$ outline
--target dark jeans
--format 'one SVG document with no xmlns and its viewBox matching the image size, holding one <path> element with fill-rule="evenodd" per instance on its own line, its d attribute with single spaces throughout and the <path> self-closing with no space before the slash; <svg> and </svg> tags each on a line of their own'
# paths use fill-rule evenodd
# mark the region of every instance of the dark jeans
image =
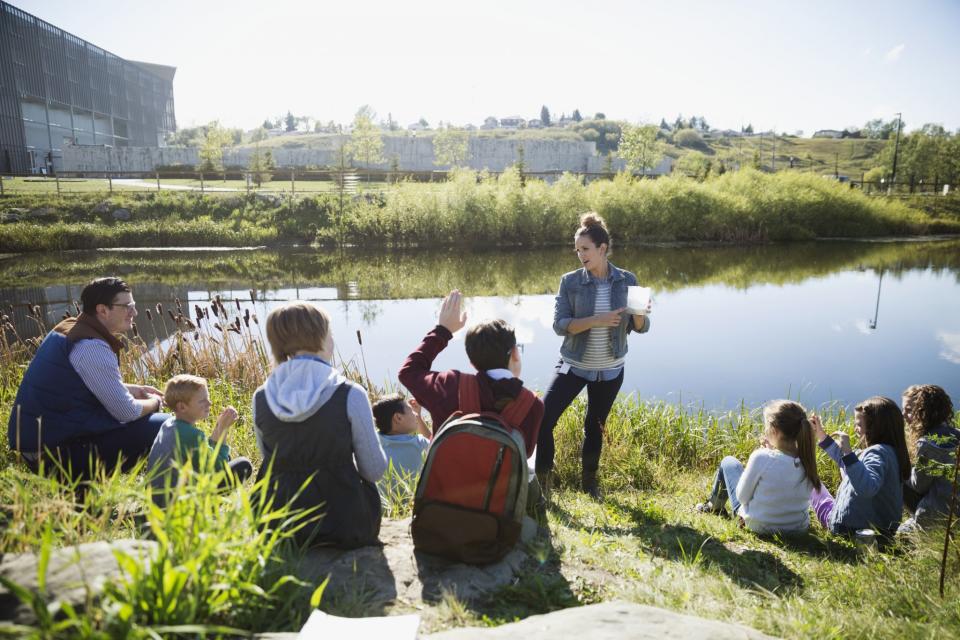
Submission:
<svg viewBox="0 0 960 640">
<path fill-rule="evenodd" d="M 139 460 L 146 458 L 161 426 L 171 415 L 161 413 L 155 413 L 143 417 L 112 430 L 63 442 L 43 452 L 42 459 L 45 473 L 51 475 L 66 475 L 74 479 L 91 480 L 93 473 L 92 462 L 106 473 L 112 473 L 119 464 L 122 471 L 129 471 Z M 39 469 L 36 459 L 32 459 L 27 462 L 35 472 Z"/>
<path fill-rule="evenodd" d="M 598 469 L 602 445 L 604 425 L 623 382 L 624 375 L 622 370 L 617 377 L 609 381 L 590 382 L 572 373 L 557 373 L 550 385 L 544 399 L 544 415 L 539 432 L 535 467 L 537 472 L 545 472 L 553 469 L 555 452 L 554 429 L 559 419 L 583 388 L 587 387 L 588 404 L 584 425 L 584 440 L 582 450 L 582 463 L 584 471 L 594 471 Z"/>
</svg>

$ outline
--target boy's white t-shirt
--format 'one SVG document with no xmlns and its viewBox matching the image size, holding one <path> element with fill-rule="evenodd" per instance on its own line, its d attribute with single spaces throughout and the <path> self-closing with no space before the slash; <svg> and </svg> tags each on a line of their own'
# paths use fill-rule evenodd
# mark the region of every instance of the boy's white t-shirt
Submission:
<svg viewBox="0 0 960 640">
<path fill-rule="evenodd" d="M 738 512 L 749 529 L 758 533 L 770 533 L 780 531 L 806 531 L 809 527 L 810 495 L 812 488 L 800 459 L 786 454 L 776 449 L 759 448 L 752 453 L 736 488 L 736 494 L 741 506 Z"/>
</svg>

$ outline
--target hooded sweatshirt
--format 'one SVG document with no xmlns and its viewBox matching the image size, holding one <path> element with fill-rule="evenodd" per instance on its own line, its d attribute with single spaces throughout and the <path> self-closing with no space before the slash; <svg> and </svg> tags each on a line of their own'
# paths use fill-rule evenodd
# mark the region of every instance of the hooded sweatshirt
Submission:
<svg viewBox="0 0 960 640">
<path fill-rule="evenodd" d="M 371 407 L 366 391 L 360 386 L 350 381 L 320 358 L 309 356 L 296 356 L 275 368 L 261 388 L 264 392 L 267 404 L 276 418 L 282 422 L 299 423 L 313 415 L 329 400 L 340 385 L 346 383 L 350 386 L 347 397 L 347 416 L 350 423 L 351 438 L 356 465 L 361 477 L 373 484 L 380 479 L 387 467 L 387 461 L 376 432 Z M 257 443 L 264 460 L 269 460 L 273 452 L 265 450 L 261 431 L 257 426 L 256 404 L 254 404 L 254 421 Z"/>
</svg>

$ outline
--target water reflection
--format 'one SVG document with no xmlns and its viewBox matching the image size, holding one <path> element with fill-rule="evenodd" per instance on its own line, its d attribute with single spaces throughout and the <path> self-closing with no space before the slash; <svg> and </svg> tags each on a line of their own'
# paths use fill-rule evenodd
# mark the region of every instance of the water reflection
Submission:
<svg viewBox="0 0 960 640">
<path fill-rule="evenodd" d="M 849 405 L 877 392 L 895 397 L 910 383 L 935 382 L 960 399 L 960 240 L 932 242 L 812 243 L 755 247 L 653 247 L 618 249 L 613 259 L 657 291 L 652 332 L 645 336 L 632 336 L 624 389 L 644 397 L 705 404 L 708 408 L 734 407 L 742 399 L 752 405 L 786 394 L 813 405 L 835 400 Z M 168 306 L 175 298 L 203 305 L 216 295 L 249 303 L 252 290 L 261 319 L 281 300 L 311 299 L 331 313 L 338 351 L 344 359 L 360 358 L 356 332 L 361 329 L 370 376 L 375 383 L 394 379 L 402 360 L 435 321 L 440 296 L 456 286 L 465 292 L 470 321 L 501 316 L 516 326 L 519 341 L 524 343 L 524 379 L 541 390 L 549 381 L 561 341 L 552 331 L 553 296 L 561 274 L 577 265 L 567 247 L 553 250 L 485 252 L 350 253 L 339 255 L 305 249 L 228 254 L 108 252 L 0 260 L 0 300 L 23 335 L 36 335 L 40 329 L 26 315 L 27 305 L 40 304 L 49 326 L 71 307 L 84 282 L 97 275 L 119 274 L 132 284 L 141 307 L 140 330 L 147 339 L 163 339 L 171 332 L 162 321 L 145 322 L 144 308 L 160 302 Z M 435 363 L 439 367 L 468 368 L 460 335 Z M 882 296 L 884 323 L 878 328 Z"/>
</svg>

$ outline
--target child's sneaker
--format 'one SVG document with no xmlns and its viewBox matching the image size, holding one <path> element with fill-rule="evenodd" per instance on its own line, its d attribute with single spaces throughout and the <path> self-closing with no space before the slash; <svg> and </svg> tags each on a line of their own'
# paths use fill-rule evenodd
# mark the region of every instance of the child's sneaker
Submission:
<svg viewBox="0 0 960 640">
<path fill-rule="evenodd" d="M 720 515 L 727 517 L 729 515 L 724 505 L 720 505 L 719 507 L 713 503 L 711 499 L 707 499 L 706 501 L 696 504 L 694 508 L 697 513 L 706 513 Z"/>
</svg>

